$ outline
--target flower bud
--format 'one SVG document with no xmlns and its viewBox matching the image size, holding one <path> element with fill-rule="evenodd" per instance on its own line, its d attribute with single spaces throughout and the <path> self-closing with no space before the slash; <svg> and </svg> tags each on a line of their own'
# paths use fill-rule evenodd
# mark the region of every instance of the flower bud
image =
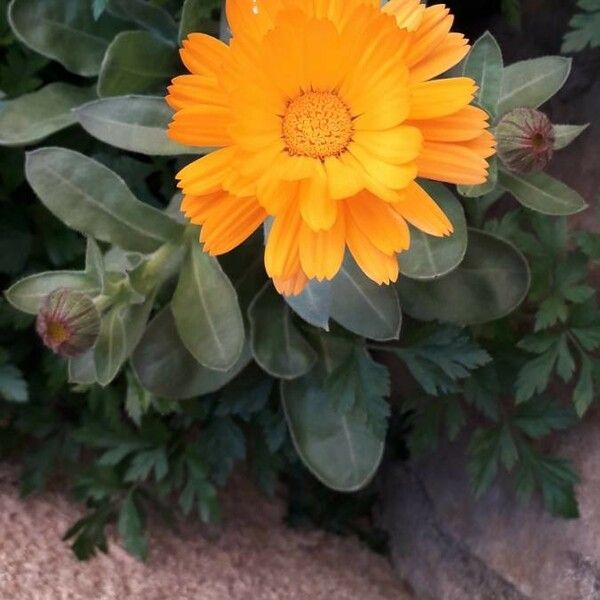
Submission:
<svg viewBox="0 0 600 600">
<path fill-rule="evenodd" d="M 553 124 L 545 114 L 537 110 L 529 108 L 519 108 L 513 110 L 504 116 L 496 128 L 497 150 L 498 155 L 505 166 L 512 172 L 524 174 L 543 170 L 552 158 L 555 139 Z"/>
<path fill-rule="evenodd" d="M 52 292 L 46 296 L 38 313 L 36 323 L 36 330 L 46 346 L 56 353 L 64 357 L 74 357 L 84 353 L 95 345 L 100 329 L 100 315 L 92 299 L 84 293 L 76 290 L 61 288 Z"/>
</svg>

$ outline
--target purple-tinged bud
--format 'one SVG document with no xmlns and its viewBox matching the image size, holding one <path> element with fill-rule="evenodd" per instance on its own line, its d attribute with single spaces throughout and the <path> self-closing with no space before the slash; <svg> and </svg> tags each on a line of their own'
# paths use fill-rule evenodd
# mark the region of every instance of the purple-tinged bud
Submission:
<svg viewBox="0 0 600 600">
<path fill-rule="evenodd" d="M 554 129 L 550 119 L 543 113 L 533 108 L 517 108 L 506 114 L 499 123 L 495 132 L 497 143 L 497 152 L 499 157 L 508 170 L 517 173 L 524 174 L 536 172 L 543 170 L 552 158 L 555 139 Z"/>
<path fill-rule="evenodd" d="M 54 291 L 46 296 L 38 313 L 36 323 L 36 330 L 46 346 L 56 353 L 64 357 L 74 357 L 84 353 L 95 345 L 100 329 L 100 315 L 92 299 L 84 293 L 76 290 L 62 288 Z"/>
</svg>

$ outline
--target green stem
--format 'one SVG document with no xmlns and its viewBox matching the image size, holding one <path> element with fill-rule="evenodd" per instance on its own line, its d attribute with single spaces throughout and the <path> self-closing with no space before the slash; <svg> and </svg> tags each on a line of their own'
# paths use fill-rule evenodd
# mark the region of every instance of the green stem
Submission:
<svg viewBox="0 0 600 600">
<path fill-rule="evenodd" d="M 135 278 L 136 287 L 141 293 L 146 295 L 176 274 L 180 269 L 185 250 L 184 244 L 179 240 L 175 242 L 168 242 L 159 247 L 154 253 L 150 254 L 148 258 Z"/>
</svg>

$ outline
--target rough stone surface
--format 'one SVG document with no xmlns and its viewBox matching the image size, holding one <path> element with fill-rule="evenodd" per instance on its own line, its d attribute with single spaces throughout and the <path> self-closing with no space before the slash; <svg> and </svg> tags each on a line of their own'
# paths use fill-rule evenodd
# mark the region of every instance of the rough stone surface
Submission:
<svg viewBox="0 0 600 600">
<path fill-rule="evenodd" d="M 597 412 L 569 433 L 557 437 L 554 442 L 556 452 L 573 460 L 582 479 L 577 491 L 581 514 L 579 520 L 564 520 L 548 516 L 537 499 L 526 505 L 518 502 L 508 481 L 500 481 L 478 501 L 474 498 L 467 478 L 464 447 L 459 444 L 445 446 L 430 457 L 409 467 L 399 464 L 388 467 L 384 480 L 384 523 L 390 533 L 393 562 L 400 576 L 406 579 L 420 600 L 600 600 L 600 594 L 600 462 L 600 413 Z"/>
<path fill-rule="evenodd" d="M 59 491 L 23 501 L 17 496 L 16 470 L 0 464 L 0 599 L 5 600 L 370 600 L 407 600 L 408 596 L 399 586 L 385 558 L 372 553 L 354 539 L 343 538 L 312 530 L 290 530 L 283 525 L 284 503 L 280 500 L 269 500 L 257 494 L 252 487 L 238 480 L 224 497 L 225 520 L 222 529 L 207 529 L 194 522 L 180 523 L 177 532 L 153 524 L 151 528 L 151 554 L 146 565 L 130 557 L 112 538 L 110 553 L 84 563 L 78 562 L 60 537 L 79 515 L 77 507 L 71 505 Z"/>
</svg>

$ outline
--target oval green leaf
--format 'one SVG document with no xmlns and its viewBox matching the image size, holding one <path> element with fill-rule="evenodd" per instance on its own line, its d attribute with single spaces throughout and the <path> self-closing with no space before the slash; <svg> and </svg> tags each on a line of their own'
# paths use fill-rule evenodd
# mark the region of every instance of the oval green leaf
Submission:
<svg viewBox="0 0 600 600">
<path fill-rule="evenodd" d="M 171 307 L 179 335 L 185 346 L 198 362 L 209 369 L 227 371 L 238 361 L 244 345 L 245 334 L 243 321 L 236 292 L 217 260 L 204 252 L 198 243 L 194 241 L 191 245 L 184 261 L 178 284 L 171 303 Z"/>
<path fill-rule="evenodd" d="M 0 112 L 0 145 L 11 146 L 22 146 L 36 143 L 50 135 L 74 124 L 77 120 L 72 109 L 91 100 L 95 95 L 95 90 L 91 88 L 84 88 L 58 82 L 52 83 L 37 91 L 6 102 Z"/>
<path fill-rule="evenodd" d="M 46 207 L 69 227 L 97 239 L 115 244 L 126 250 L 145 252 L 150 252 L 167 241 L 175 239 L 182 233 L 182 227 L 158 210 L 137 200 L 125 183 L 118 175 L 98 162 L 72 150 L 48 147 L 29 152 L 26 157 L 25 171 L 28 182 Z"/>
<path fill-rule="evenodd" d="M 556 216 L 565 216 L 575 214 L 585 209 L 587 205 L 581 195 L 558 180 L 544 173 L 538 173 L 527 175 L 521 175 L 501 170 L 499 177 L 500 185 L 511 193 L 523 206 L 544 214 Z"/>
<path fill-rule="evenodd" d="M 177 25 L 171 16 L 168 11 L 146 0 L 109 0 L 107 7 L 108 12 L 121 19 L 132 22 L 147 30 L 160 36 L 167 41 L 172 42 L 176 41 L 178 30 Z"/>
<path fill-rule="evenodd" d="M 347 253 L 342 268 L 331 284 L 332 294 L 331 310 L 330 317 L 353 333 L 375 340 L 383 341 L 398 339 L 402 320 L 398 298 L 393 285 L 378 285 L 368 279 L 357 265 L 351 256 Z"/>
<path fill-rule="evenodd" d="M 97 282 L 89 275 L 80 271 L 51 271 L 31 275 L 16 282 L 5 292 L 5 296 L 9 303 L 19 310 L 29 314 L 36 315 L 45 297 L 54 290 L 61 288 L 75 289 L 93 296 L 100 291 Z"/>
<path fill-rule="evenodd" d="M 499 117 L 516 108 L 526 107 L 537 108 L 552 97 L 562 88 L 570 73 L 572 63 L 572 59 L 559 56 L 548 56 L 539 58 L 517 62 L 504 69 L 502 88 L 498 111 Z"/>
<path fill-rule="evenodd" d="M 9 23 L 16 37 L 27 46 L 39 53 L 62 64 L 68 70 L 81 76 L 93 76 L 99 73 L 101 62 L 110 42 L 116 34 L 124 28 L 125 23 L 104 13 L 98 20 L 93 19 L 91 2 L 85 0 L 70 2 L 63 0 L 12 0 L 8 10 Z"/>
<path fill-rule="evenodd" d="M 181 145 L 168 139 L 166 131 L 173 114 L 163 98 L 159 97 L 131 95 L 99 99 L 80 106 L 75 112 L 76 117 L 87 132 L 104 143 L 129 151 L 149 155 L 160 155 L 167 156 L 185 154 L 204 154 L 212 150 L 211 148 L 200 148 Z"/>
<path fill-rule="evenodd" d="M 555 139 L 554 146 L 554 150 L 561 150 L 568 146 L 584 132 L 590 125 L 589 123 L 582 125 L 562 125 L 558 124 L 553 126 Z"/>
<path fill-rule="evenodd" d="M 527 295 L 530 283 L 530 271 L 525 257 L 515 248 L 503 239 L 481 231 L 470 229 L 467 253 L 461 265 L 450 274 L 438 280 L 427 282 L 420 282 L 404 278 L 399 279 L 397 287 L 403 310 L 414 318 L 425 321 L 436 320 L 451 322 L 466 325 L 483 323 L 499 319 L 509 314 L 519 306 Z"/>
<path fill-rule="evenodd" d="M 110 45 L 102 63 L 97 89 L 99 97 L 118 96 L 140 93 L 150 94 L 155 93 L 164 94 L 169 81 L 180 71 L 180 62 L 176 49 L 165 41 L 145 31 L 129 31 L 118 34 Z"/>
<path fill-rule="evenodd" d="M 179 40 L 181 41 L 191 33 L 198 32 L 205 32 L 216 37 L 219 37 L 219 30 L 218 23 L 209 20 L 211 11 L 205 0 L 185 0 L 182 7 L 179 31 Z"/>
<path fill-rule="evenodd" d="M 501 49 L 492 34 L 488 31 L 483 34 L 474 44 L 465 61 L 463 74 L 474 79 L 479 87 L 475 101 L 492 115 L 496 116 L 501 90 L 503 75 L 503 61 Z"/>
<path fill-rule="evenodd" d="M 429 182 L 419 182 L 422 186 L 438 204 L 454 226 L 454 232 L 448 237 L 441 238 L 428 235 L 417 229 L 411 227 L 411 244 L 409 250 L 400 254 L 399 259 L 400 270 L 402 275 L 414 279 L 434 279 L 447 274 L 457 267 L 463 259 L 467 248 L 467 226 L 464 211 L 461 204 L 450 190 L 445 185 Z"/>
<path fill-rule="evenodd" d="M 200 365 L 186 349 L 178 334 L 170 307 L 165 307 L 149 324 L 132 356 L 132 365 L 137 376 L 144 388 L 159 397 L 175 400 L 192 398 L 215 392 L 234 379 L 251 360 L 251 355 L 248 345 L 245 346 L 236 363 L 229 371 L 217 371 L 208 369 Z"/>
<path fill-rule="evenodd" d="M 285 379 L 293 379 L 304 375 L 313 367 L 317 358 L 316 353 L 292 322 L 290 310 L 283 299 L 275 290 L 269 281 L 254 299 L 248 309 L 251 337 L 251 347 L 255 360 L 261 368 L 274 377 Z"/>
<path fill-rule="evenodd" d="M 334 403 L 325 390 L 322 378 L 314 371 L 304 377 L 291 381 L 281 381 L 281 397 L 284 410 L 294 445 L 304 464 L 324 485 L 334 490 L 344 492 L 354 492 L 366 486 L 373 478 L 380 464 L 383 455 L 384 443 L 377 438 L 368 426 L 365 419 L 353 410 L 343 415 L 334 409 Z"/>
<path fill-rule="evenodd" d="M 331 283 L 328 281 L 319 282 L 313 279 L 306 286 L 301 294 L 294 296 L 286 296 L 285 300 L 288 304 L 300 317 L 313 326 L 329 331 L 329 322 L 332 297 Z"/>
<path fill-rule="evenodd" d="M 94 362 L 97 380 L 100 385 L 105 386 L 111 383 L 118 373 L 127 357 L 127 343 L 126 334 L 123 317 L 124 309 L 123 305 L 117 305 L 110 309 L 108 313 L 102 317 L 102 322 L 99 336 L 94 351 Z"/>
</svg>

